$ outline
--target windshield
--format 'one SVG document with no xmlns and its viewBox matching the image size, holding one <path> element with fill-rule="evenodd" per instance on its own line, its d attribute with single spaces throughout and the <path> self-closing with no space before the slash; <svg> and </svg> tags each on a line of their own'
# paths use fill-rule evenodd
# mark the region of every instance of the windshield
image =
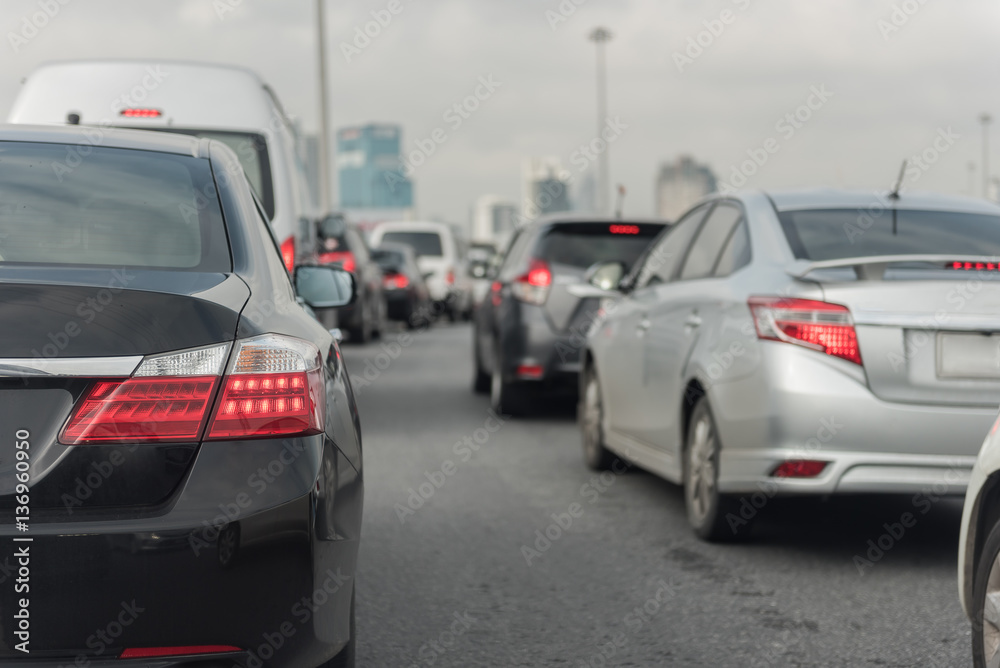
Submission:
<svg viewBox="0 0 1000 668">
<path fill-rule="evenodd" d="M 541 238 L 535 256 L 552 263 L 585 269 L 597 263 L 610 262 L 621 262 L 628 271 L 651 242 L 664 228 L 659 224 L 632 224 L 574 223 L 560 225 L 553 228 Z"/>
<path fill-rule="evenodd" d="M 237 132 L 193 129 L 154 128 L 156 130 L 170 132 L 217 140 L 223 143 L 235 152 L 251 186 L 260 200 L 269 219 L 273 219 L 275 210 L 274 197 L 269 158 L 266 140 L 261 134 Z"/>
<path fill-rule="evenodd" d="M 419 257 L 432 256 L 442 256 L 443 254 L 441 238 L 439 234 L 434 232 L 391 231 L 385 233 L 382 237 L 382 242 L 400 243 L 412 247 L 415 253 Z"/>
<path fill-rule="evenodd" d="M 876 217 L 853 210 L 790 210 L 780 214 L 781 223 L 796 258 L 817 261 L 885 255 L 924 254 L 1000 256 L 1000 216 L 939 211 L 898 210 L 895 215 L 889 210 Z"/>
<path fill-rule="evenodd" d="M 67 146 L 56 144 L 5 142 L 0 143 L 0 263 L 124 266 L 225 272 L 232 268 L 218 197 L 204 198 L 204 193 L 215 192 L 209 161 L 184 155 L 97 147 L 73 168 L 65 165 Z"/>
</svg>

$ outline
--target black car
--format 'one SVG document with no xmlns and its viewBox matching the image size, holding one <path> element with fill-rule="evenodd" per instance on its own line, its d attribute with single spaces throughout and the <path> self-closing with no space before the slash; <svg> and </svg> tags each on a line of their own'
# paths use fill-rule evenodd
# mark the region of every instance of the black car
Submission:
<svg viewBox="0 0 1000 668">
<path fill-rule="evenodd" d="M 386 320 L 385 305 L 382 292 L 382 270 L 371 256 L 371 252 L 361 232 L 353 225 L 347 222 L 341 213 L 328 214 L 316 222 L 316 239 L 318 260 L 322 264 L 338 264 L 346 270 L 355 274 L 358 293 L 355 305 L 338 310 L 337 316 L 340 328 L 346 329 L 350 342 L 368 343 L 373 337 L 381 336 Z"/>
<path fill-rule="evenodd" d="M 8 126 L 0 131 L 0 612 L 0 666 L 354 666 L 354 586 L 363 498 L 361 439 L 358 414 L 342 356 L 331 334 L 304 311 L 297 298 L 318 308 L 346 305 L 353 299 L 353 277 L 338 267 L 298 266 L 293 281 L 235 154 L 219 142 L 132 131 Z"/>
<path fill-rule="evenodd" d="M 434 312 L 426 284 L 417 264 L 416 257 L 412 247 L 402 244 L 384 243 L 372 251 L 372 256 L 382 269 L 383 275 L 383 292 L 386 301 L 388 318 L 405 323 L 411 329 L 429 323 Z"/>
<path fill-rule="evenodd" d="M 665 226 L 665 221 L 632 221 L 572 217 L 564 215 L 543 218 L 519 228 L 510 241 L 501 263 L 492 277 L 489 293 L 476 310 L 474 332 L 475 392 L 490 392 L 494 409 L 512 414 L 522 413 L 539 392 L 572 396 L 576 391 L 585 339 L 590 327 L 600 313 L 601 300 L 587 289 L 588 269 L 604 263 L 619 262 L 622 274 L 627 272 Z"/>
</svg>

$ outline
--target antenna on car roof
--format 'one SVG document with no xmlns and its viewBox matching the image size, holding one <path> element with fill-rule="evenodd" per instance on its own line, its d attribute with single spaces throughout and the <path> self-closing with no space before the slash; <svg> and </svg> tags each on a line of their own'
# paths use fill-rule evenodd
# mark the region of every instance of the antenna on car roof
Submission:
<svg viewBox="0 0 1000 668">
<path fill-rule="evenodd" d="M 623 206 L 624 200 L 626 193 L 626 189 L 623 184 L 619 184 L 617 193 L 616 218 L 620 220 L 623 214 Z"/>
<path fill-rule="evenodd" d="M 892 218 L 892 232 L 894 236 L 897 234 L 897 224 L 898 220 L 897 213 L 897 207 L 895 203 L 900 199 L 900 193 L 903 183 L 907 166 L 908 166 L 908 159 L 904 159 L 898 178 L 893 188 L 888 197 L 893 201 Z"/>
</svg>

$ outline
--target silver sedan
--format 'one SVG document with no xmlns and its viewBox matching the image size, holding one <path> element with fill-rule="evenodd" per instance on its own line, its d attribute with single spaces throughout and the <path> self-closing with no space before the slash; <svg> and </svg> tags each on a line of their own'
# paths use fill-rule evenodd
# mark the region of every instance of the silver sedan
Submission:
<svg viewBox="0 0 1000 668">
<path fill-rule="evenodd" d="M 601 470 L 621 457 L 684 487 L 689 520 L 697 534 L 707 540 L 728 540 L 748 530 L 761 510 L 774 495 L 859 493 L 960 494 L 965 491 L 978 448 L 1000 405 L 1000 207 L 986 201 L 930 195 L 810 190 L 778 193 L 744 192 L 711 198 L 697 205 L 655 242 L 633 271 L 615 285 L 615 266 L 592 267 L 591 296 L 605 296 L 588 338 L 580 389 L 584 457 L 590 467 Z"/>
</svg>

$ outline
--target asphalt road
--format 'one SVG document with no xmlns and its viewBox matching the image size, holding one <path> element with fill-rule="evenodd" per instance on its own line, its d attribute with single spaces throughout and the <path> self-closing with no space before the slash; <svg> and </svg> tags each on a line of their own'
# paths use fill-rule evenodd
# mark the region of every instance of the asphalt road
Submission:
<svg viewBox="0 0 1000 668">
<path fill-rule="evenodd" d="M 344 346 L 362 414 L 366 473 L 366 502 L 357 594 L 359 665 L 379 668 L 421 666 L 851 666 L 970 666 L 969 629 L 957 600 L 955 568 L 960 502 L 948 499 L 858 498 L 831 501 L 767 501 L 752 538 L 738 545 L 711 545 L 695 539 L 687 526 L 680 489 L 640 470 L 598 478 L 583 466 L 573 410 L 546 406 L 535 418 L 491 420 L 487 398 L 471 393 L 471 329 L 465 325 L 439 327 L 407 338 L 396 332 L 369 346 Z M 908 511 L 917 521 L 896 539 L 882 535 Z M 869 540 L 880 541 L 889 549 L 866 564 Z"/>
</svg>

